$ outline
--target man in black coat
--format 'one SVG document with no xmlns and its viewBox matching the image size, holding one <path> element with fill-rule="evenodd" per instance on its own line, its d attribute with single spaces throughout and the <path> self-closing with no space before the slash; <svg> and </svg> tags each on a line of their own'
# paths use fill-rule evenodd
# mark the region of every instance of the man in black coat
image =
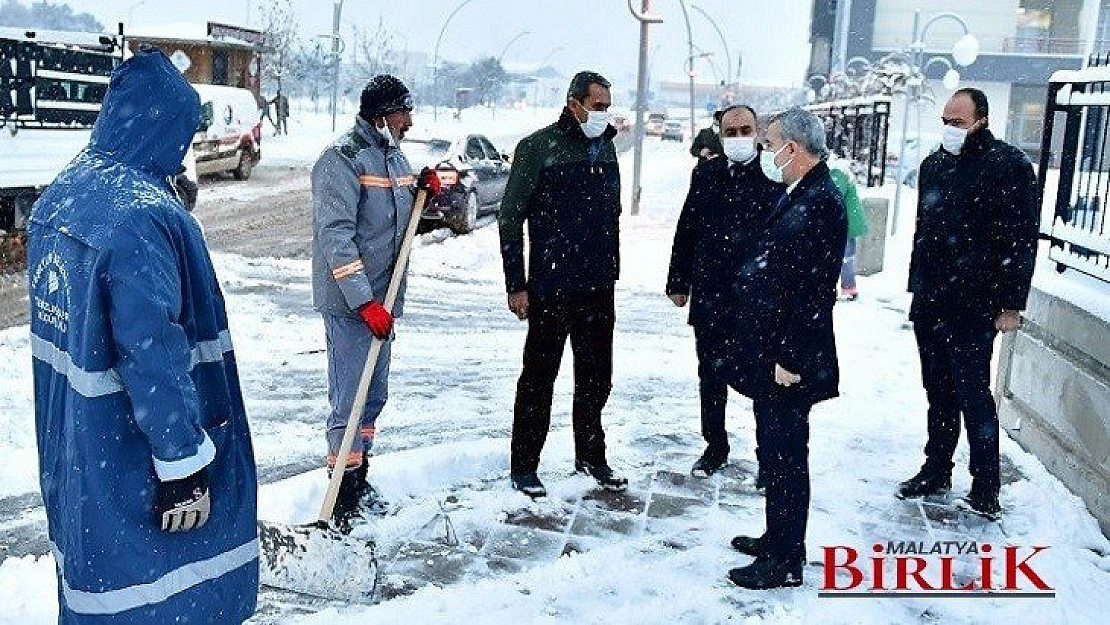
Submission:
<svg viewBox="0 0 1110 625">
<path fill-rule="evenodd" d="M 706 161 L 721 155 L 724 153 L 721 139 L 718 133 L 717 127 L 721 126 L 724 110 L 719 110 L 713 113 L 714 122 L 708 127 L 701 129 L 695 137 L 692 143 L 690 150 L 691 155 L 698 158 L 699 163 Z"/>
<path fill-rule="evenodd" d="M 1039 197 L 1031 164 L 1020 150 L 994 137 L 988 129 L 988 101 L 982 92 L 975 89 L 958 90 L 944 107 L 942 148 L 926 158 L 921 167 L 917 221 L 909 274 L 909 290 L 914 294 L 910 314 L 919 348 L 923 380 L 928 402 L 928 441 L 925 447 L 926 462 L 918 474 L 900 484 L 896 495 L 903 498 L 943 494 L 949 490 L 962 413 L 969 440 L 972 488 L 957 505 L 992 520 L 1000 517 L 999 432 L 997 412 L 990 389 L 990 364 L 995 333 L 1012 331 L 1021 325 L 1019 311 L 1025 307 L 1034 267 L 1038 229 Z"/>
<path fill-rule="evenodd" d="M 575 450 L 575 471 L 591 475 L 602 487 L 617 491 L 626 489 L 627 479 L 609 467 L 601 414 L 611 392 L 613 341 L 615 319 L 614 288 L 619 275 L 620 172 L 613 140 L 616 130 L 609 124 L 610 82 L 596 72 L 584 71 L 573 76 L 560 120 L 520 140 L 498 216 L 508 307 L 520 320 L 528 320 L 522 370 L 517 387 L 512 435 L 510 480 L 513 488 L 533 498 L 547 496 L 537 472 L 541 454 L 550 426 L 553 390 L 568 337 L 573 351 L 575 386 L 572 413 Z M 528 260 L 526 272 L 524 226 L 528 225 Z"/>
<path fill-rule="evenodd" d="M 690 301 L 689 323 L 694 327 L 698 365 L 702 434 L 707 444 L 705 452 L 692 467 L 694 477 L 707 478 L 726 464 L 730 450 L 725 424 L 728 385 L 720 367 L 727 359 L 741 303 L 734 287 L 744 259 L 752 258 L 768 212 L 785 190 L 785 185 L 771 181 L 762 171 L 756 142 L 757 120 L 754 110 L 745 105 L 734 105 L 721 113 L 721 141 L 726 158 L 705 159 L 694 168 L 687 197 L 678 221 L 672 249 L 666 292 L 676 306 L 685 306 Z M 763 488 L 762 480 L 757 478 L 757 488 Z"/>
<path fill-rule="evenodd" d="M 756 558 L 750 565 L 729 570 L 729 579 L 738 586 L 755 590 L 800 585 L 805 557 L 804 543 L 809 504 L 808 417 L 813 404 L 838 396 L 839 375 L 832 316 L 838 278 L 847 236 L 847 219 L 843 200 L 823 159 L 828 155 L 823 124 L 814 114 L 795 107 L 773 118 L 766 132 L 764 151 L 773 170 L 780 172 L 788 190 L 770 210 L 766 230 L 734 282 L 741 307 L 737 320 L 737 338 L 732 347 L 731 386 L 752 398 L 766 484 L 766 531 L 761 537 L 737 536 L 732 541 L 733 548 Z"/>
</svg>

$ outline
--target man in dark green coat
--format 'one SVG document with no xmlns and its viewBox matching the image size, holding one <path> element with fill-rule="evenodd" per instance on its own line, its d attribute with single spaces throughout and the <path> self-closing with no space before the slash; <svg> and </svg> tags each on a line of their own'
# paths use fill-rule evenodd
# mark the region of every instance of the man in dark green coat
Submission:
<svg viewBox="0 0 1110 625">
<path fill-rule="evenodd" d="M 574 356 L 575 389 L 573 407 L 576 471 L 587 473 L 608 489 L 623 490 L 628 481 L 614 473 L 607 463 L 601 413 L 611 391 L 614 314 L 614 285 L 619 273 L 620 175 L 612 137 L 617 133 L 609 123 L 610 83 L 596 72 L 578 72 L 571 81 L 565 108 L 557 122 L 523 139 L 516 148 L 512 170 L 498 216 L 509 309 L 529 326 L 515 402 L 511 452 L 512 487 L 534 498 L 547 495 L 537 475 L 540 454 L 549 429 L 553 389 L 565 343 L 569 336 Z M 528 221 L 529 261 L 525 272 L 523 226 Z"/>
</svg>

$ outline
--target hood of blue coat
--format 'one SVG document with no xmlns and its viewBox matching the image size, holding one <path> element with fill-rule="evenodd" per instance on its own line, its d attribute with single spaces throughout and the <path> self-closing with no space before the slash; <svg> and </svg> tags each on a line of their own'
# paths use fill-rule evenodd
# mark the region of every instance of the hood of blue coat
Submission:
<svg viewBox="0 0 1110 625">
<path fill-rule="evenodd" d="M 93 128 L 90 149 L 117 161 L 158 177 L 174 176 L 180 169 L 186 152 L 198 125 L 200 114 L 199 95 L 160 49 L 148 49 L 137 53 L 114 70 L 101 111 Z"/>
</svg>

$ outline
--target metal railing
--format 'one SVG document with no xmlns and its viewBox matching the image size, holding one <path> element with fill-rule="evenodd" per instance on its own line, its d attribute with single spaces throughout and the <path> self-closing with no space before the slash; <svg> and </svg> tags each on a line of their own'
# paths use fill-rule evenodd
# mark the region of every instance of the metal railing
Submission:
<svg viewBox="0 0 1110 625">
<path fill-rule="evenodd" d="M 846 100 L 832 101 L 809 105 L 805 108 L 811 111 L 824 121 L 826 132 L 826 145 L 833 154 L 850 160 L 858 181 L 869 187 L 882 186 L 886 173 L 889 118 L 891 100 L 890 96 L 867 96 Z"/>
<path fill-rule="evenodd" d="M 1038 173 L 1038 183 L 1044 198 L 1043 209 L 1052 211 L 1042 219 L 1042 237 L 1052 241 L 1049 256 L 1060 272 L 1071 268 L 1110 283 L 1110 225 L 1107 218 L 1107 203 L 1110 199 L 1110 65 L 1110 55 L 1092 57 L 1090 66 L 1082 70 L 1055 72 L 1049 83 Z M 1055 155 L 1059 155 L 1059 169 L 1052 168 Z"/>
</svg>

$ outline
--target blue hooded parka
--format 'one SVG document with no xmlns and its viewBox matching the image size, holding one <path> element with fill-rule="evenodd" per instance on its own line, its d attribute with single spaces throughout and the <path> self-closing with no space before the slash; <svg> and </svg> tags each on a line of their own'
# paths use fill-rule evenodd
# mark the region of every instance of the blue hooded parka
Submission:
<svg viewBox="0 0 1110 625">
<path fill-rule="evenodd" d="M 88 147 L 67 166 L 34 206 L 29 229 L 28 263 L 36 425 L 41 488 L 47 513 L 49 536 L 59 572 L 59 620 L 63 623 L 240 623 L 254 612 L 257 595 L 256 478 L 254 459 L 223 300 L 200 227 L 175 196 L 169 179 L 179 170 L 199 118 L 199 96 L 160 51 L 146 49 L 115 69 Z M 163 533 L 153 509 L 157 482 L 187 477 L 204 467 L 208 469 L 212 510 L 207 525 L 186 533 Z"/>
</svg>

